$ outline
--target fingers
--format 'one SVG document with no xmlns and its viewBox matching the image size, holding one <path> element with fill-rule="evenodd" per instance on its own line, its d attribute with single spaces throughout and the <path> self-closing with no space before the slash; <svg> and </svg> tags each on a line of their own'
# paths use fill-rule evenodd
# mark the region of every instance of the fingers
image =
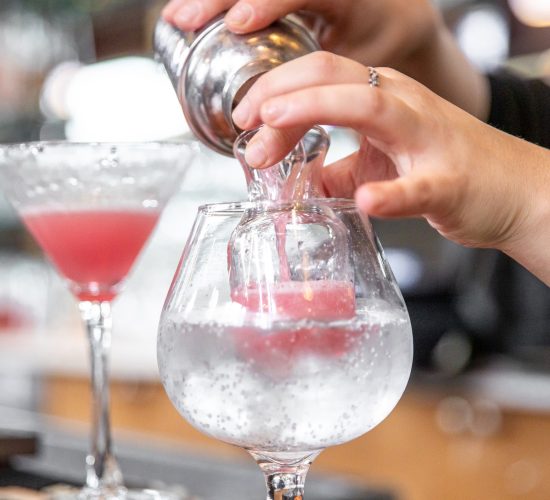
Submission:
<svg viewBox="0 0 550 500">
<path fill-rule="evenodd" d="M 268 127 L 263 127 L 253 138 L 248 145 L 245 152 L 245 159 L 249 165 L 258 168 L 263 168 L 271 166 L 280 161 L 295 147 L 298 142 L 306 133 L 310 127 L 299 127 L 284 129 L 275 129 Z"/>
<path fill-rule="evenodd" d="M 170 0 L 165 6 L 162 10 L 161 14 L 164 19 L 170 22 L 173 22 L 173 17 L 176 11 L 180 9 L 182 5 L 186 3 L 189 0 Z"/>
<path fill-rule="evenodd" d="M 319 123 L 352 128 L 369 137 L 382 152 L 391 155 L 406 150 L 416 138 L 419 128 L 416 113 L 398 98 L 389 93 L 382 92 L 379 88 L 356 84 L 354 85 L 334 85 L 301 90 L 268 100 L 261 108 L 261 119 L 269 127 L 259 132 L 255 138 L 258 142 L 262 138 L 262 155 L 254 153 L 246 157 L 252 167 L 264 167 L 279 161 L 285 148 L 287 153 L 291 148 L 275 144 L 276 138 L 270 130 L 277 129 L 279 134 L 290 129 L 305 131 Z M 294 138 L 295 133 L 288 136 Z"/>
<path fill-rule="evenodd" d="M 310 127 L 318 123 L 352 128 L 369 138 L 373 144 L 387 154 L 402 152 L 416 141 L 419 128 L 418 115 L 399 98 L 379 88 L 373 88 L 367 85 L 344 84 L 304 89 L 271 99 L 262 105 L 260 113 L 263 122 L 273 128 Z"/>
<path fill-rule="evenodd" d="M 404 217 L 432 215 L 443 217 L 452 211 L 457 194 L 456 184 L 451 176 L 432 173 L 431 175 L 410 175 L 390 181 L 367 183 L 358 188 L 355 194 L 356 203 L 359 209 L 367 214 L 382 217 Z"/>
<path fill-rule="evenodd" d="M 235 4 L 236 0 L 173 0 L 166 5 L 162 13 L 163 17 L 169 22 L 175 25 L 183 31 L 193 31 L 197 30 L 203 26 L 209 21 Z"/>
<path fill-rule="evenodd" d="M 329 165 L 322 169 L 322 176 L 324 189 L 327 194 L 332 197 L 343 198 L 353 198 L 355 190 L 358 186 L 365 182 L 381 181 L 395 179 L 397 176 L 396 167 L 390 158 L 379 150 L 371 145 L 364 137 L 363 139 L 360 150 L 336 162 Z"/>
<path fill-rule="evenodd" d="M 285 16 L 288 14 L 304 8 L 306 1 L 302 0 L 272 1 L 274 0 L 241 0 L 228 12 L 225 18 L 225 22 L 230 30 L 236 33 L 246 33 L 267 27 L 276 20 Z"/>
<path fill-rule="evenodd" d="M 183 30 L 195 31 L 218 15 L 228 10 L 224 20 L 228 28 L 232 31 L 239 34 L 252 32 L 266 27 L 281 17 L 304 8 L 307 4 L 307 0 L 289 0 L 285 1 L 257 0 L 173 0 L 166 5 L 163 11 L 163 17 Z"/>
<path fill-rule="evenodd" d="M 345 83 L 352 84 L 369 84 L 369 73 L 367 68 L 359 63 L 343 57 L 337 56 L 328 52 L 320 51 L 291 61 L 272 70 L 260 78 L 252 87 L 233 113 L 233 120 L 242 129 L 248 129 L 259 125 L 261 121 L 260 108 L 263 102 L 270 98 L 309 87 L 341 84 Z M 386 87 L 393 84 L 385 79 Z"/>
<path fill-rule="evenodd" d="M 360 155 L 358 151 L 322 169 L 322 179 L 324 191 L 329 197 L 340 198 L 353 198 L 356 186 L 356 180 L 354 176 L 355 167 Z"/>
</svg>

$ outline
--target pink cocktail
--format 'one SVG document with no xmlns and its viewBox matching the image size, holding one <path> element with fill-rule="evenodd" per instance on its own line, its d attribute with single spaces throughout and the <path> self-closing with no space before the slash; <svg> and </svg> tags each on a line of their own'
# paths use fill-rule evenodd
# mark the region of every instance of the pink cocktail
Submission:
<svg viewBox="0 0 550 500">
<path fill-rule="evenodd" d="M 284 281 L 261 287 L 252 285 L 244 289 L 237 289 L 232 291 L 232 299 L 246 307 L 250 311 L 267 313 L 282 320 L 304 320 L 329 321 L 352 318 L 355 314 L 355 293 L 353 283 L 349 282 L 330 280 L 321 280 L 317 281 Z"/>
<path fill-rule="evenodd" d="M 268 314 L 282 327 L 268 332 L 259 328 L 246 327 L 237 330 L 236 338 L 237 348 L 243 354 L 254 359 L 258 362 L 268 363 L 273 357 L 274 352 L 290 357 L 308 354 L 333 357 L 343 355 L 347 350 L 350 342 L 349 333 L 346 329 L 336 326 L 320 331 L 315 322 L 333 322 L 351 320 L 356 314 L 355 292 L 353 282 L 326 280 L 324 281 L 285 281 L 262 287 L 254 286 L 232 291 L 232 299 L 245 307 L 249 312 Z M 294 322 L 292 327 L 284 327 L 290 321 Z M 295 322 L 300 321 L 299 326 Z"/>
<path fill-rule="evenodd" d="M 112 301 L 118 292 L 118 286 L 127 275 L 136 258 L 155 226 L 159 216 L 159 210 L 84 210 L 50 211 L 46 210 L 42 211 L 37 210 L 22 214 L 23 220 L 29 230 L 61 274 L 69 280 L 74 294 L 80 301 Z"/>
</svg>

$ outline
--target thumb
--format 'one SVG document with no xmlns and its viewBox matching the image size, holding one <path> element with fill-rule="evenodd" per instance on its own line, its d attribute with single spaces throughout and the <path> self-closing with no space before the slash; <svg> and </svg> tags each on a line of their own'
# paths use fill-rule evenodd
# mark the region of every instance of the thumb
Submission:
<svg viewBox="0 0 550 500">
<path fill-rule="evenodd" d="M 405 176 L 391 181 L 373 182 L 364 184 L 358 188 L 355 194 L 356 204 L 360 210 L 370 215 L 382 217 L 402 217 L 429 216 L 433 219 L 444 221 L 456 207 L 460 191 L 454 176 L 449 176 L 438 174 L 429 175 L 428 174 Z"/>
</svg>

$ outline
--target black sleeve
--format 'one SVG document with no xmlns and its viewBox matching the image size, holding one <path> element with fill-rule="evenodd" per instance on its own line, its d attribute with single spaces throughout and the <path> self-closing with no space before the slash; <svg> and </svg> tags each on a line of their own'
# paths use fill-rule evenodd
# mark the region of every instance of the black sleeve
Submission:
<svg viewBox="0 0 550 500">
<path fill-rule="evenodd" d="M 550 87 L 541 80 L 530 80 L 524 79 L 509 72 L 502 71 L 489 76 L 491 91 L 491 108 L 488 123 L 506 132 L 550 149 Z"/>
<path fill-rule="evenodd" d="M 474 345 L 480 345 L 490 353 L 498 351 L 510 354 L 517 359 L 526 360 L 530 366 L 547 366 L 548 359 L 544 359 L 544 353 L 550 352 L 550 288 L 536 278 L 516 262 L 498 251 L 483 249 L 471 249 L 464 265 L 467 272 L 461 278 L 461 284 L 457 291 L 457 304 L 463 304 L 456 308 L 457 315 L 475 340 Z M 550 149 L 550 87 L 540 80 L 527 80 L 508 72 L 499 72 L 489 76 L 492 94 L 489 123 L 504 131 Z M 476 315 L 477 310 L 483 311 Z"/>
</svg>

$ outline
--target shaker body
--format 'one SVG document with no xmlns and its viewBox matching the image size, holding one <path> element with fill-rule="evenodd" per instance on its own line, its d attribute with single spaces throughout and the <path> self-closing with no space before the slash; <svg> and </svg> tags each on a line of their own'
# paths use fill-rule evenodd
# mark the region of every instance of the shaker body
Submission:
<svg viewBox="0 0 550 500">
<path fill-rule="evenodd" d="M 240 131 L 233 123 L 231 115 L 234 108 L 259 76 L 279 65 L 312 52 L 320 48 L 310 31 L 292 16 L 281 19 L 264 29 L 245 35 L 238 35 L 228 31 L 221 15 L 198 32 L 184 33 L 160 19 L 155 29 L 154 42 L 155 53 L 163 63 L 175 88 L 185 116 L 191 129 L 198 138 L 213 150 L 229 156 L 233 155 L 233 144 Z"/>
</svg>

